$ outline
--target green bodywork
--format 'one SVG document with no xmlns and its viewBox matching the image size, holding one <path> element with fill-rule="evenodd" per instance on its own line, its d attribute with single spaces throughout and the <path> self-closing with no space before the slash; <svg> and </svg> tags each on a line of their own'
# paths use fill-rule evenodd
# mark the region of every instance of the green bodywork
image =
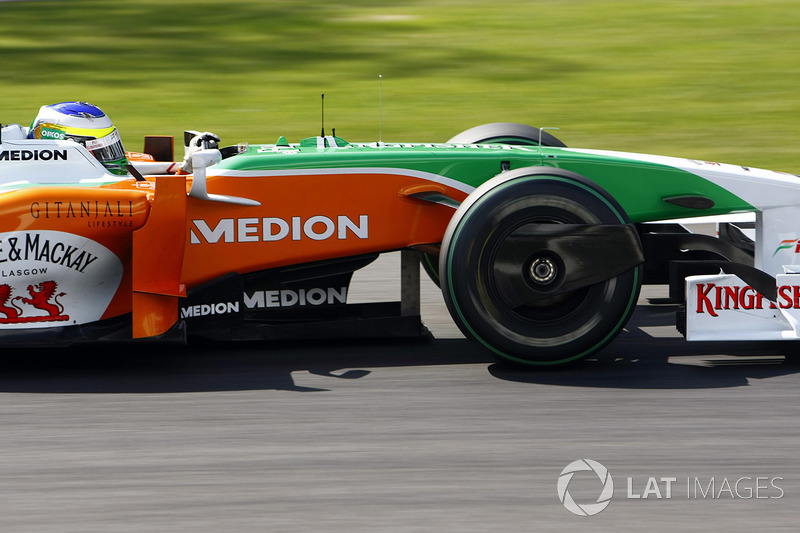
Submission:
<svg viewBox="0 0 800 533">
<path fill-rule="evenodd" d="M 572 171 L 598 184 L 617 200 L 634 223 L 650 221 L 714 215 L 755 210 L 753 206 L 721 187 L 697 175 L 669 165 L 601 154 L 588 154 L 564 148 L 494 144 L 459 145 L 453 144 L 390 143 L 350 144 L 338 138 L 326 145 L 322 138 L 312 138 L 291 145 L 282 140 L 276 145 L 253 145 L 240 155 L 223 160 L 216 168 L 239 171 L 251 171 L 350 168 L 398 168 L 424 172 L 448 178 L 476 187 L 505 170 L 536 166 L 554 167 Z M 686 196 L 709 198 L 714 206 L 706 209 L 696 209 L 667 203 L 665 199 Z"/>
</svg>

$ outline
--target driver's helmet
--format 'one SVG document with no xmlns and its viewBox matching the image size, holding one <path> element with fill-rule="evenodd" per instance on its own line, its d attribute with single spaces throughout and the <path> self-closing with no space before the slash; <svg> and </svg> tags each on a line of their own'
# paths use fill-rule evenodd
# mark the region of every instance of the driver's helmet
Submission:
<svg viewBox="0 0 800 533">
<path fill-rule="evenodd" d="M 127 175 L 127 158 L 119 134 L 108 116 L 96 106 L 85 102 L 74 101 L 42 106 L 30 129 L 29 138 L 44 139 L 72 140 L 83 145 L 112 173 L 119 175 Z"/>
</svg>

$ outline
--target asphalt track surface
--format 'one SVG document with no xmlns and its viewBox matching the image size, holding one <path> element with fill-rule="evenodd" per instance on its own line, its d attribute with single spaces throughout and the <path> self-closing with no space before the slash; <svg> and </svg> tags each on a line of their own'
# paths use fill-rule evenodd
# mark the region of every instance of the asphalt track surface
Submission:
<svg viewBox="0 0 800 533">
<path fill-rule="evenodd" d="M 207 531 L 333 532 L 684 531 L 797 531 L 800 499 L 799 428 L 800 369 L 788 343 L 688 344 L 672 328 L 673 307 L 647 304 L 647 296 L 659 296 L 663 288 L 647 289 L 629 327 L 597 358 L 567 369 L 527 372 L 500 365 L 460 336 L 432 283 L 423 285 L 423 319 L 436 338 L 420 342 L 314 342 L 227 346 L 206 344 L 185 349 L 140 347 L 128 352 L 112 347 L 4 351 L 0 365 L 0 531 L 108 532 Z M 558 499 L 557 480 L 567 464 L 587 457 L 607 467 L 615 484 L 610 505 L 596 516 L 580 517 L 569 512 Z M 396 296 L 397 257 L 389 255 L 357 276 L 351 297 L 356 300 Z M 580 504 L 595 503 L 603 484 L 592 472 L 577 472 L 567 491 Z M 669 499 L 664 478 L 674 478 Z"/>
</svg>

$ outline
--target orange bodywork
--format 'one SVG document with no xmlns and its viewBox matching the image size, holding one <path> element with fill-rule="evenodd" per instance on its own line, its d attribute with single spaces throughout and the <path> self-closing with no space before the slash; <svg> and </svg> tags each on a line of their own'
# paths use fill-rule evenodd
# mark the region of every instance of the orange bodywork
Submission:
<svg viewBox="0 0 800 533">
<path fill-rule="evenodd" d="M 428 186 L 425 180 L 407 175 L 365 174 L 328 174 L 296 176 L 238 177 L 210 178 L 208 189 L 216 193 L 240 196 L 258 201 L 262 205 L 250 207 L 197 200 L 190 197 L 187 206 L 187 239 L 181 279 L 190 286 L 202 283 L 228 272 L 244 273 L 267 268 L 404 248 L 415 245 L 440 242 L 454 209 L 449 207 L 411 198 L 403 191 L 414 186 Z M 233 229 L 213 242 L 204 237 L 200 227 L 221 231 L 220 222 Z M 447 189 L 447 194 L 460 201 L 467 195 L 455 189 Z M 289 232 L 280 239 L 281 220 L 289 226 Z"/>
<path fill-rule="evenodd" d="M 155 336 L 164 333 L 179 320 L 179 300 L 192 288 L 230 273 L 242 274 L 283 266 L 399 249 L 413 246 L 440 242 L 454 208 L 410 197 L 415 192 L 430 191 L 444 194 L 459 202 L 467 196 L 464 192 L 414 176 L 382 173 L 328 173 L 319 174 L 252 176 L 209 176 L 207 184 L 209 193 L 246 198 L 261 203 L 255 207 L 189 197 L 192 176 L 174 175 L 153 177 L 145 181 L 127 180 L 99 187 L 65 187 L 26 188 L 6 193 L 0 214 L 0 225 L 20 231 L 54 230 L 83 236 L 106 247 L 121 260 L 124 270 L 116 292 L 101 319 L 132 313 L 134 338 Z"/>
</svg>

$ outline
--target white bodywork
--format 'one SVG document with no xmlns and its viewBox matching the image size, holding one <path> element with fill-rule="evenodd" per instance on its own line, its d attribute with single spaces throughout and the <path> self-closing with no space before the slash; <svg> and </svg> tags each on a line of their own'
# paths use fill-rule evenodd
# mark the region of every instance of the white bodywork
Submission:
<svg viewBox="0 0 800 533">
<path fill-rule="evenodd" d="M 0 192 L 6 191 L 35 184 L 94 184 L 121 181 L 131 177 L 113 175 L 83 146 L 72 141 L 62 140 L 18 139 L 17 130 L 12 126 L 3 127 L 0 145 Z"/>
</svg>

